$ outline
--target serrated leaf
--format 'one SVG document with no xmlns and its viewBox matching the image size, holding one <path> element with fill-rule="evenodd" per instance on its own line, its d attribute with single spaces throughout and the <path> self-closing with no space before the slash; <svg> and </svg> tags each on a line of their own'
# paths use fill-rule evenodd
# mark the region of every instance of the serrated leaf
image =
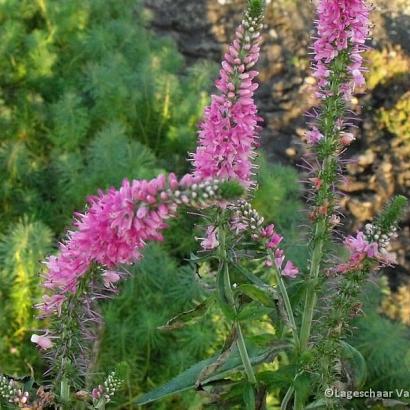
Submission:
<svg viewBox="0 0 410 410">
<path fill-rule="evenodd" d="M 267 289 L 254 285 L 250 284 L 243 284 L 238 287 L 239 291 L 240 291 L 247 296 L 252 299 L 259 302 L 265 306 L 271 307 L 275 306 L 272 294 L 268 293 Z"/>
<path fill-rule="evenodd" d="M 187 370 L 183 372 L 164 385 L 151 391 L 143 395 L 136 400 L 134 404 L 141 405 L 148 404 L 174 394 L 183 392 L 195 388 L 195 384 L 202 370 L 217 360 L 218 356 L 213 357 L 199 362 Z M 207 384 L 222 379 L 226 376 L 234 371 L 240 371 L 243 367 L 240 356 L 236 349 L 226 362 L 217 372 L 201 383 L 205 388 Z M 270 361 L 275 353 L 283 349 L 285 345 L 281 344 L 267 349 L 249 349 L 250 360 L 253 366 L 266 361 Z"/>
<path fill-rule="evenodd" d="M 266 283 L 260 278 L 241 266 L 242 265 L 234 264 L 235 268 L 252 283 L 261 288 L 268 288 L 274 298 L 277 299 L 278 297 L 276 290 Z"/>
</svg>

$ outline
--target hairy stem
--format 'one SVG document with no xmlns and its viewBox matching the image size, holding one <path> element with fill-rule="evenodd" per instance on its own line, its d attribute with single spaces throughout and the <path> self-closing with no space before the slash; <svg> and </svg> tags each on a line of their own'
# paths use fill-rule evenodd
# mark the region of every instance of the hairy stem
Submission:
<svg viewBox="0 0 410 410">
<path fill-rule="evenodd" d="M 224 290 L 226 298 L 235 313 L 235 315 L 237 311 L 233 292 L 232 290 L 229 272 L 229 267 L 226 248 L 226 234 L 224 230 L 224 227 L 220 227 L 219 231 L 220 251 L 220 255 L 222 264 L 224 284 Z M 235 319 L 234 326 L 237 331 L 237 345 L 244 368 L 248 381 L 252 384 L 256 384 L 256 379 L 248 353 L 245 341 L 243 335 L 241 327 L 239 321 Z"/>
<path fill-rule="evenodd" d="M 324 236 L 326 228 L 326 220 L 319 220 L 315 228 L 314 241 L 315 245 L 312 254 L 309 278 L 310 283 L 306 295 L 300 335 L 300 350 L 303 352 L 307 347 L 310 335 L 314 310 L 317 301 L 316 282 L 319 276 L 321 263 L 323 256 Z"/>
<path fill-rule="evenodd" d="M 296 350 L 300 351 L 300 340 L 298 335 L 298 331 L 293 311 L 292 307 L 287 291 L 285 284 L 281 275 L 275 268 L 274 270 L 275 278 L 277 282 L 279 290 L 281 294 L 284 304 L 287 315 L 290 325 L 294 340 L 294 345 L 295 343 Z M 273 251 L 270 251 L 271 258 L 274 259 Z"/>
</svg>

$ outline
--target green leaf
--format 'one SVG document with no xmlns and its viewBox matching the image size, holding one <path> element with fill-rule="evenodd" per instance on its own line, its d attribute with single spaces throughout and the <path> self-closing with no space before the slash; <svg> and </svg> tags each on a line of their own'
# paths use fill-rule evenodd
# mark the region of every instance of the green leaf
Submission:
<svg viewBox="0 0 410 410">
<path fill-rule="evenodd" d="M 293 383 L 295 390 L 295 394 L 297 394 L 300 399 L 301 402 L 306 402 L 311 392 L 312 381 L 310 376 L 309 374 L 305 372 L 300 372 L 296 377 Z"/>
<path fill-rule="evenodd" d="M 342 355 L 344 359 L 349 361 L 353 370 L 354 374 L 351 375 L 354 381 L 354 387 L 358 388 L 364 385 L 367 377 L 367 367 L 366 362 L 363 356 L 357 349 L 346 342 L 341 340 L 341 345 L 343 349 Z"/>
<path fill-rule="evenodd" d="M 236 314 L 235 310 L 234 309 L 229 303 L 229 302 L 226 297 L 225 291 L 224 274 L 223 269 L 219 269 L 218 275 L 217 277 L 218 295 L 219 305 L 224 314 L 227 319 L 235 320 Z"/>
<path fill-rule="evenodd" d="M 257 286 L 263 289 L 269 289 L 269 291 L 275 299 L 279 299 L 278 298 L 276 290 L 269 285 L 267 284 L 260 278 L 238 264 L 234 264 L 234 267 L 244 276 L 251 282 Z"/>
<path fill-rule="evenodd" d="M 211 297 L 209 298 L 192 309 L 181 313 L 170 319 L 163 325 L 158 327 L 158 330 L 163 331 L 171 331 L 183 328 L 187 324 L 195 319 L 197 320 L 201 318 L 206 312 L 208 308 L 213 302 L 213 298 Z"/>
<path fill-rule="evenodd" d="M 277 341 L 277 335 L 270 333 L 260 333 L 262 334 L 252 335 L 248 336 L 247 339 L 252 345 L 263 347 L 267 347 L 272 344 L 273 340 Z"/>
<path fill-rule="evenodd" d="M 243 195 L 244 193 L 244 189 L 242 185 L 241 185 L 236 181 L 225 181 L 221 182 L 220 186 L 221 198 L 229 200 L 236 199 Z"/>
<path fill-rule="evenodd" d="M 196 382 L 202 370 L 213 363 L 219 356 L 215 356 L 199 362 L 187 370 L 183 372 L 164 385 L 151 391 L 139 397 L 134 403 L 138 405 L 144 405 L 164 398 L 168 396 L 195 388 Z M 207 379 L 201 382 L 201 386 L 205 386 L 213 381 L 220 380 L 232 372 L 242 370 L 243 367 L 239 353 L 236 349 L 220 369 Z M 252 365 L 256 365 L 268 361 L 272 360 L 272 355 L 278 351 L 283 349 L 283 344 L 265 349 L 249 349 L 250 359 Z"/>
<path fill-rule="evenodd" d="M 257 302 L 252 301 L 244 306 L 238 314 L 237 319 L 241 321 L 242 320 L 252 319 L 255 320 L 260 318 L 272 312 L 272 308 L 266 307 L 261 305 Z"/>
<path fill-rule="evenodd" d="M 253 385 L 247 382 L 243 389 L 243 398 L 245 405 L 246 410 L 255 410 L 256 402 L 255 397 L 255 393 Z"/>
<path fill-rule="evenodd" d="M 276 307 L 273 299 L 273 295 L 269 293 L 267 289 L 262 287 L 250 284 L 241 284 L 238 289 L 244 294 L 250 298 L 254 300 L 259 302 L 265 306 L 272 307 Z"/>
<path fill-rule="evenodd" d="M 269 387 L 276 388 L 285 388 L 292 384 L 297 367 L 293 365 L 288 365 L 286 366 L 281 366 L 278 370 L 274 371 L 268 371 L 260 372 L 257 376 L 258 380 L 265 384 Z"/>
<path fill-rule="evenodd" d="M 320 399 L 310 404 L 305 407 L 306 410 L 315 409 L 325 409 L 327 404 L 325 399 Z"/>
</svg>

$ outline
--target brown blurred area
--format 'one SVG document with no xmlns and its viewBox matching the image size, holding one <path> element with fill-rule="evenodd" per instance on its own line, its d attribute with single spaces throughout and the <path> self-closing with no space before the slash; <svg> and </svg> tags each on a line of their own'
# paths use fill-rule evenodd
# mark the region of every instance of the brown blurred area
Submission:
<svg viewBox="0 0 410 410">
<path fill-rule="evenodd" d="M 356 95 L 353 101 L 354 110 L 361 120 L 357 122 L 357 139 L 344 156 L 349 160 L 346 181 L 339 187 L 343 191 L 342 204 L 347 213 L 345 228 L 349 230 L 358 229 L 375 215 L 393 195 L 399 193 L 409 197 L 410 187 L 410 0 L 375 0 L 373 4 L 373 37 L 367 55 L 369 70 L 367 74 L 369 89 L 366 93 Z M 313 29 L 314 7 L 312 2 L 304 0 L 268 0 L 264 34 L 265 41 L 259 66 L 261 86 L 257 93 L 258 105 L 265 122 L 262 144 L 269 160 L 297 166 L 304 152 L 303 140 L 306 129 L 305 113 L 316 104 L 312 96 L 314 80 L 310 75 L 310 45 L 315 34 Z M 145 0 L 146 7 L 152 11 L 152 26 L 158 33 L 172 36 L 176 41 L 188 64 L 201 59 L 219 61 L 236 24 L 240 21 L 240 12 L 245 4 L 245 0 Z M 389 277 L 393 289 L 410 280 L 410 211 L 401 224 L 400 237 L 392 246 L 399 259 L 399 267 L 391 270 Z"/>
</svg>

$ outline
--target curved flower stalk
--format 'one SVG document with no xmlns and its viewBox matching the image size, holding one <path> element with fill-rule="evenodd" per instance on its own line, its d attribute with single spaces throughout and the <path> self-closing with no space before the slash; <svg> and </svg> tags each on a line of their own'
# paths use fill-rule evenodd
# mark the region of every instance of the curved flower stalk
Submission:
<svg viewBox="0 0 410 410">
<path fill-rule="evenodd" d="M 234 211 L 233 217 L 231 221 L 231 226 L 236 235 L 244 233 L 248 234 L 255 242 L 261 245 L 264 254 L 265 264 L 266 268 L 273 268 L 276 280 L 285 308 L 288 322 L 292 331 L 295 346 L 299 349 L 299 339 L 298 332 L 294 315 L 285 284 L 282 277 L 295 278 L 299 273 L 299 269 L 289 260 L 285 261 L 285 256 L 284 252 L 279 246 L 283 238 L 275 229 L 273 224 L 263 227 L 264 218 L 260 216 L 256 210 L 252 208 L 251 204 L 244 200 L 240 200 L 230 206 Z"/>
<path fill-rule="evenodd" d="M 147 241 L 161 241 L 167 219 L 176 215 L 179 206 L 204 207 L 240 196 L 243 189 L 238 183 L 211 179 L 203 181 L 188 174 L 179 181 L 172 173 L 168 177 L 162 175 L 150 181 L 124 181 L 120 190 L 111 189 L 105 193 L 100 192 L 99 196 L 89 198 L 89 206 L 84 214 L 77 214 L 73 231 L 69 232 L 67 239 L 60 246 L 58 254 L 49 258 L 46 263 L 48 270 L 45 276 L 44 285 L 49 291 L 39 306 L 42 317 L 51 317 L 49 330 L 43 335 L 33 335 L 32 340 L 49 353 L 50 362 L 57 374 L 57 380 L 61 381 L 61 394 L 63 401 L 69 401 L 70 389 L 67 381 L 73 378 L 77 371 L 85 369 L 86 340 L 93 340 L 95 324 L 100 321 L 99 315 L 92 310 L 96 299 L 107 297 L 123 275 L 113 270 L 119 265 L 130 264 L 142 258 L 141 251 Z"/>
<path fill-rule="evenodd" d="M 407 203 L 406 197 L 399 196 L 394 198 L 377 220 L 372 224 L 367 224 L 364 232 L 360 231 L 354 236 L 347 237 L 344 243 L 349 253 L 348 262 L 340 264 L 328 273 L 332 276 L 337 275 L 341 278 L 329 298 L 330 304 L 323 313 L 324 319 L 322 325 L 325 330 L 315 344 L 313 366 L 310 370 L 320 375 L 320 385 L 318 391 L 321 399 L 324 391 L 328 388 L 335 390 L 346 390 L 351 387 L 344 387 L 341 378 L 342 367 L 340 362 L 343 348 L 342 341 L 349 328 L 351 319 L 359 315 L 362 307 L 360 296 L 365 282 L 371 273 L 376 271 L 384 266 L 395 264 L 394 257 L 387 250 L 391 238 L 397 237 L 397 223 Z M 326 408 L 335 408 L 337 403 L 336 398 L 326 398 Z"/>
<path fill-rule="evenodd" d="M 237 235 L 244 232 L 250 235 L 254 241 L 261 243 L 266 253 L 265 260 L 265 267 L 275 267 L 281 275 L 290 278 L 295 278 L 299 272 L 298 268 L 289 260 L 285 262 L 285 257 L 284 252 L 279 246 L 283 238 L 275 229 L 273 224 L 263 226 L 264 218 L 260 216 L 256 210 L 252 208 L 251 204 L 244 200 L 239 200 L 229 207 L 235 211 L 231 222 L 231 226 Z"/>
<path fill-rule="evenodd" d="M 253 81 L 258 74 L 253 68 L 259 58 L 261 39 L 260 31 L 262 27 L 263 5 L 263 0 L 249 0 L 248 8 L 241 23 L 237 29 L 233 41 L 225 55 L 220 72 L 220 77 L 215 83 L 221 95 L 213 95 L 211 105 L 206 108 L 200 128 L 198 146 L 196 151 L 193 155 L 194 175 L 201 178 L 210 178 L 235 179 L 248 188 L 252 185 L 253 165 L 252 161 L 255 156 L 255 149 L 258 144 L 257 135 L 260 129 L 258 123 L 262 120 L 257 114 L 257 110 L 253 96 L 258 84 Z"/>
</svg>

